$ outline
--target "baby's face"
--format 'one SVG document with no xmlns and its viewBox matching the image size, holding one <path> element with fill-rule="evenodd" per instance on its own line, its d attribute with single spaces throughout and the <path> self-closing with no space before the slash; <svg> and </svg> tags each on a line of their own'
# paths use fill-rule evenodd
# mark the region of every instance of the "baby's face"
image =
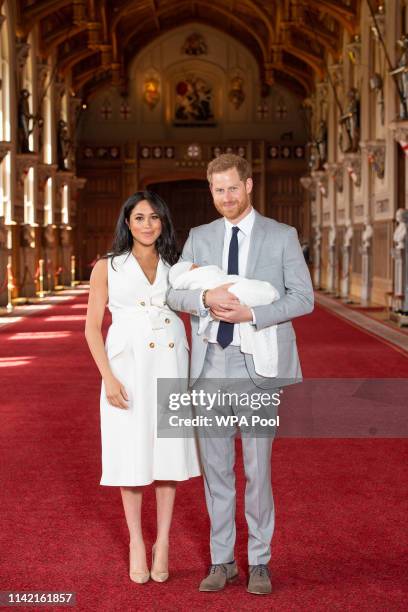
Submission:
<svg viewBox="0 0 408 612">
<path fill-rule="evenodd" d="M 200 267 L 196 264 L 192 264 L 192 265 L 189 270 L 190 271 L 196 268 L 198 268 Z"/>
</svg>

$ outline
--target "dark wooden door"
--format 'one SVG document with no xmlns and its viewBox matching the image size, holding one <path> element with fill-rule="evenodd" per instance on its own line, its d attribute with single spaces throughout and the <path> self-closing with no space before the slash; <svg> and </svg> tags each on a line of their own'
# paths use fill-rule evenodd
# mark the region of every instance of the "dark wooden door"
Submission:
<svg viewBox="0 0 408 612">
<path fill-rule="evenodd" d="M 169 207 L 175 228 L 179 247 L 181 249 L 188 236 L 189 230 L 193 227 L 207 223 L 219 217 L 219 215 L 214 206 L 207 182 L 203 180 L 187 180 L 180 181 L 156 183 L 148 185 L 147 188 L 157 193 L 166 202 Z"/>
</svg>

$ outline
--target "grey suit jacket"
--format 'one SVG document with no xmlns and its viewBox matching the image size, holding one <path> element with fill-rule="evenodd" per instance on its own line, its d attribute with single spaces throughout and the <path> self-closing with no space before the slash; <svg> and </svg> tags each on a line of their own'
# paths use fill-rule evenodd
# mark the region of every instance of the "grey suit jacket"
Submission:
<svg viewBox="0 0 408 612">
<path fill-rule="evenodd" d="M 291 322 L 293 318 L 310 313 L 314 305 L 314 294 L 309 272 L 298 239 L 296 229 L 292 227 L 261 215 L 255 211 L 255 219 L 251 235 L 246 274 L 247 278 L 269 281 L 279 292 L 280 299 L 269 305 L 254 307 L 257 330 L 277 324 L 278 350 L 278 379 L 259 377 L 255 372 L 252 355 L 245 354 L 248 375 L 258 387 L 267 389 L 274 388 L 300 381 L 302 376 L 296 343 L 296 336 Z M 224 218 L 220 218 L 211 223 L 194 228 L 190 232 L 180 259 L 194 262 L 199 265 L 215 264 L 222 267 L 222 258 L 225 228 Z M 199 312 L 203 310 L 200 301 L 201 290 L 175 290 L 170 288 L 167 294 L 167 303 L 174 310 L 191 314 L 192 340 L 192 350 L 190 370 L 190 384 L 194 384 L 201 374 L 208 344 L 205 338 L 198 335 Z"/>
</svg>

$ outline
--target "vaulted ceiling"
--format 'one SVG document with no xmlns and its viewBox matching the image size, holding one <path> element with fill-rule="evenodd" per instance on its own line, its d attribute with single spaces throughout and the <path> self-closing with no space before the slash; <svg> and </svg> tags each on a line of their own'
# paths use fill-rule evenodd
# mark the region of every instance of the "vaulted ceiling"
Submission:
<svg viewBox="0 0 408 612">
<path fill-rule="evenodd" d="M 280 82 L 302 96 L 311 92 L 315 78 L 323 78 L 328 53 L 336 60 L 341 50 L 342 34 L 345 29 L 352 35 L 357 32 L 360 0 L 138 0 L 18 0 L 18 33 L 21 38 L 27 37 L 34 24 L 39 24 L 42 51 L 45 56 L 55 49 L 59 71 L 63 74 L 72 71 L 72 84 L 75 91 L 85 97 L 100 87 L 112 82 L 126 91 L 127 64 L 145 45 L 164 33 L 183 24 L 197 22 L 209 25 L 237 39 L 249 49 L 257 59 L 262 81 L 265 85 Z"/>
</svg>

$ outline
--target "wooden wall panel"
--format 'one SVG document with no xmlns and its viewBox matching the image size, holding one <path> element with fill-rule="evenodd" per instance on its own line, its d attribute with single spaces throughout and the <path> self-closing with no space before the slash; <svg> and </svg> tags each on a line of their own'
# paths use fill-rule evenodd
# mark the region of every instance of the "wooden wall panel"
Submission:
<svg viewBox="0 0 408 612">
<path fill-rule="evenodd" d="M 169 207 L 175 228 L 176 232 L 179 250 L 181 250 L 188 236 L 189 230 L 193 227 L 207 223 L 221 216 L 214 207 L 207 180 L 186 180 L 184 181 L 154 183 L 147 186 L 147 188 L 155 192 L 163 198 Z"/>
<path fill-rule="evenodd" d="M 374 233 L 372 242 L 373 246 L 373 276 L 383 279 L 390 279 L 392 275 L 391 259 L 390 254 L 392 243 L 392 226 L 390 222 L 374 223 Z"/>
<path fill-rule="evenodd" d="M 267 209 L 266 214 L 280 222 L 296 227 L 300 237 L 305 235 L 303 193 L 300 181 L 300 177 L 297 173 L 278 172 L 274 173 L 268 173 L 266 181 L 266 195 Z"/>
<path fill-rule="evenodd" d="M 80 195 L 78 210 L 78 244 L 80 256 L 79 267 L 81 271 L 81 278 L 88 279 L 91 271 L 90 264 L 99 256 L 110 250 L 114 231 L 118 215 L 124 199 L 122 195 L 122 173 L 120 167 L 83 169 L 80 175 L 87 179 L 85 188 Z"/>
</svg>

